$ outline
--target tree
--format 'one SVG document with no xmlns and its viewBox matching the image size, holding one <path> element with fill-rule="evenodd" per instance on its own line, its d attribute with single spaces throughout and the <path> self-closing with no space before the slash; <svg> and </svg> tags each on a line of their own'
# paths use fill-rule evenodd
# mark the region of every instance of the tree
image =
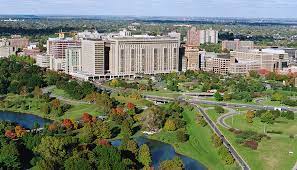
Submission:
<svg viewBox="0 0 297 170">
<path fill-rule="evenodd" d="M 175 131 L 176 129 L 176 125 L 174 120 L 172 119 L 167 119 L 164 126 L 164 129 L 168 131 Z"/>
<path fill-rule="evenodd" d="M 222 146 L 223 142 L 219 136 L 214 133 L 211 138 L 213 143 L 216 148 Z"/>
<path fill-rule="evenodd" d="M 218 92 L 217 91 L 214 95 L 215 99 L 218 101 L 223 101 L 223 99 L 222 95 Z"/>
<path fill-rule="evenodd" d="M 260 118 L 261 118 L 261 122 L 263 122 L 269 124 L 273 124 L 275 119 L 275 118 L 272 113 L 271 111 L 267 111 L 263 113 Z"/>
<path fill-rule="evenodd" d="M 28 96 L 28 90 L 26 86 L 22 86 L 20 90 L 20 95 L 24 97 Z"/>
<path fill-rule="evenodd" d="M 248 123 L 252 123 L 253 121 L 254 116 L 255 118 L 255 112 L 254 112 L 250 110 L 248 111 L 247 111 L 246 115 L 246 119 Z"/>
<path fill-rule="evenodd" d="M 150 167 L 151 163 L 152 163 L 152 159 L 151 155 L 150 150 L 147 144 L 143 144 L 143 146 L 142 144 L 139 150 L 138 157 L 138 161 L 144 165 L 146 167 Z"/>
<path fill-rule="evenodd" d="M 0 151 L 0 164 L 1 168 L 6 169 L 20 169 L 21 167 L 20 154 L 15 143 L 11 142 L 7 144 L 8 143 L 3 142 Z"/>
<path fill-rule="evenodd" d="M 100 108 L 103 108 L 103 111 L 106 113 L 110 112 L 110 111 L 113 106 L 112 101 L 109 95 L 105 93 L 101 93 L 103 94 L 97 95 L 96 101 L 96 105 Z"/>
<path fill-rule="evenodd" d="M 50 136 L 46 136 L 42 138 L 40 144 L 32 150 L 38 154 L 45 160 L 53 163 L 59 165 L 63 165 L 63 163 L 65 159 L 67 156 L 67 146 L 75 144 L 77 141 L 72 139 L 72 137 L 66 137 L 64 136 L 60 137 Z"/>
<path fill-rule="evenodd" d="M 92 115 L 91 115 L 87 113 L 83 113 L 81 120 L 85 123 L 90 123 L 94 120 L 93 119 Z"/>
<path fill-rule="evenodd" d="M 122 124 L 122 126 L 121 133 L 129 136 L 132 136 L 132 133 L 131 126 L 128 120 L 126 119 L 125 119 Z"/>
<path fill-rule="evenodd" d="M 82 158 L 80 158 L 75 155 L 76 156 L 73 156 L 67 159 L 64 164 L 65 170 L 88 170 L 92 169 L 91 165 L 89 161 L 89 160 Z"/>
<path fill-rule="evenodd" d="M 232 99 L 232 95 L 230 93 L 226 92 L 225 91 L 223 98 L 224 101 L 230 101 Z"/>
<path fill-rule="evenodd" d="M 22 137 L 26 134 L 26 130 L 20 126 L 16 126 L 15 129 L 15 133 L 18 138 Z"/>
<path fill-rule="evenodd" d="M 187 141 L 188 141 L 189 137 L 188 133 L 187 135 L 185 131 L 186 130 L 184 130 L 181 129 L 177 131 L 176 135 L 178 142 L 182 142 L 183 143 Z"/>
<path fill-rule="evenodd" d="M 37 85 L 34 89 L 33 93 L 34 97 L 38 98 L 38 99 L 42 96 L 43 92 L 42 93 L 41 87 L 40 89 Z"/>
<path fill-rule="evenodd" d="M 233 157 L 229 152 L 225 146 L 221 146 L 218 151 L 218 153 L 223 161 L 224 161 L 226 165 L 230 165 L 234 163 L 234 161 L 235 161 Z"/>
<path fill-rule="evenodd" d="M 126 170 L 128 169 L 126 165 L 125 165 L 121 156 L 121 152 L 115 147 L 111 146 L 112 147 L 102 145 L 98 145 L 92 150 L 94 154 L 95 157 L 97 158 L 95 164 L 96 162 L 96 165 L 97 169 L 108 170 L 116 169 L 121 170 Z"/>
<path fill-rule="evenodd" d="M 6 130 L 5 132 L 5 136 L 11 139 L 16 139 L 17 136 L 16 135 L 12 130 Z"/>
<path fill-rule="evenodd" d="M 142 118 L 143 128 L 148 130 L 151 131 L 158 131 L 162 125 L 163 118 L 163 114 L 159 107 L 153 106 L 145 110 L 142 114 Z"/>
<path fill-rule="evenodd" d="M 184 165 L 182 161 L 179 157 L 176 157 L 172 160 L 166 160 L 160 163 L 159 169 L 162 170 L 182 170 L 184 169 Z"/>
<path fill-rule="evenodd" d="M 50 114 L 50 107 L 48 103 L 46 103 L 42 105 L 40 109 L 41 112 L 46 115 L 49 114 Z"/>
<path fill-rule="evenodd" d="M 51 103 L 53 109 L 56 110 L 60 107 L 61 103 L 60 103 L 59 99 L 54 99 Z"/>
<path fill-rule="evenodd" d="M 214 108 L 216 112 L 216 113 L 221 114 L 222 114 L 226 111 L 225 110 L 223 107 L 219 106 L 215 106 L 215 108 Z"/>
<path fill-rule="evenodd" d="M 135 156 L 138 152 L 138 147 L 137 143 L 133 140 L 129 140 L 127 143 L 126 150 L 131 151 Z"/>
<path fill-rule="evenodd" d="M 62 122 L 63 126 L 67 129 L 73 129 L 74 125 L 72 121 L 69 119 L 64 119 Z"/>
</svg>

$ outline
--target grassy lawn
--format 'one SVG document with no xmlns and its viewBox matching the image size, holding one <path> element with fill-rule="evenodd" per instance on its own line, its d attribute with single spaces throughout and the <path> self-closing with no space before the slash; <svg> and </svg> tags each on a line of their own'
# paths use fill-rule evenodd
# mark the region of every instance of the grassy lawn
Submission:
<svg viewBox="0 0 297 170">
<path fill-rule="evenodd" d="M 64 90 L 60 89 L 59 89 L 55 87 L 56 88 L 51 89 L 53 90 L 51 91 L 54 96 L 60 96 L 64 98 L 70 98 L 70 97 Z"/>
<path fill-rule="evenodd" d="M 226 129 L 219 126 L 220 130 L 224 133 L 225 136 L 232 144 L 243 158 L 245 159 L 252 169 L 262 169 L 267 170 L 276 169 L 286 169 L 290 170 L 294 165 L 297 159 L 297 138 L 293 139 L 289 138 L 289 135 L 296 135 L 297 133 L 296 131 L 297 127 L 296 120 L 288 120 L 280 118 L 276 124 L 270 125 L 266 125 L 266 130 L 282 131 L 284 134 L 267 134 L 272 137 L 270 140 L 264 139 L 260 142 L 257 150 L 252 150 L 236 143 L 236 139 L 235 135 Z M 251 130 L 260 133 L 264 133 L 264 125 L 257 117 L 252 124 L 247 123 L 244 115 L 236 115 L 234 117 L 233 126 L 232 123 L 232 118 L 227 119 L 226 122 L 233 127 L 243 130 Z M 212 110 L 208 110 L 207 112 L 213 121 L 214 119 L 215 123 L 219 115 Z M 294 152 L 294 155 L 289 155 L 290 150 Z"/>
<path fill-rule="evenodd" d="M 68 119 L 76 120 L 80 119 L 83 113 L 85 113 L 85 112 L 90 114 L 94 116 L 102 115 L 102 111 L 99 110 L 95 105 L 91 104 L 79 104 L 81 105 L 76 105 L 72 106 L 70 110 L 69 110 L 61 117 L 58 119 L 70 118 Z"/>
<path fill-rule="evenodd" d="M 166 143 L 168 143 L 174 146 L 177 152 L 190 157 L 197 160 L 206 166 L 210 169 L 240 169 L 236 164 L 229 166 L 224 165 L 219 156 L 216 149 L 213 145 L 211 140 L 212 130 L 207 126 L 203 127 L 196 123 L 196 118 L 197 112 L 186 109 L 183 113 L 185 121 L 188 123 L 186 128 L 190 136 L 189 142 L 181 143 L 177 142 L 176 133 L 174 132 L 161 131 L 160 133 L 152 136 L 153 139 L 160 140 Z"/>
<path fill-rule="evenodd" d="M 21 96 L 13 94 L 9 94 L 5 100 L 10 101 L 25 100 L 25 103 L 30 106 L 27 110 L 21 107 L 18 107 L 14 106 L 10 108 L 3 108 L 2 110 L 17 112 L 34 114 L 35 115 L 46 118 L 54 120 L 59 120 L 67 118 L 75 120 L 81 118 L 82 114 L 86 112 L 92 115 L 100 115 L 103 113 L 95 105 L 91 104 L 76 104 L 71 106 L 71 107 L 63 116 L 59 117 L 53 114 L 45 115 L 44 114 L 40 112 L 40 106 L 44 103 L 45 103 L 42 99 L 32 98 L 27 97 L 25 98 Z"/>
<path fill-rule="evenodd" d="M 112 95 L 112 97 L 113 97 L 118 101 L 122 103 L 127 103 L 131 102 L 132 103 L 139 107 L 143 107 L 148 106 L 152 104 L 153 103 L 147 100 L 143 99 L 135 100 L 137 99 L 122 96 Z"/>
</svg>

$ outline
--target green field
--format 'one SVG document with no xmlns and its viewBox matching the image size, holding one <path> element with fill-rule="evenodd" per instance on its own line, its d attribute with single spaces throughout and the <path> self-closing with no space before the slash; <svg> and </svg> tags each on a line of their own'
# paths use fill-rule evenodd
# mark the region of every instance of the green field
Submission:
<svg viewBox="0 0 297 170">
<path fill-rule="evenodd" d="M 189 142 L 181 143 L 177 142 L 176 136 L 176 132 L 168 132 L 163 130 L 159 133 L 152 136 L 153 139 L 159 140 L 169 144 L 173 145 L 177 152 L 190 157 L 197 160 L 203 164 L 210 169 L 241 169 L 235 164 L 231 166 L 226 166 L 221 160 L 218 155 L 217 150 L 213 145 L 211 140 L 212 130 L 208 126 L 204 127 L 200 126 L 196 121 L 197 112 L 186 109 L 183 113 L 184 119 L 187 123 L 187 128 L 186 126 L 187 131 L 190 136 Z"/>
<path fill-rule="evenodd" d="M 282 134 L 268 134 L 271 138 L 270 140 L 264 139 L 260 142 L 257 150 L 252 150 L 246 147 L 240 145 L 236 143 L 236 139 L 235 135 L 226 129 L 219 126 L 220 130 L 224 133 L 225 137 L 229 140 L 239 153 L 247 162 L 252 169 L 262 169 L 267 170 L 276 169 L 274 170 L 283 169 L 292 169 L 297 159 L 297 139 L 292 139 L 288 137 L 291 135 L 296 135 L 297 124 L 295 120 L 288 120 L 280 118 L 276 124 L 270 125 L 265 126 L 266 131 L 282 131 Z M 237 115 L 233 117 L 233 125 L 232 122 L 232 118 L 227 119 L 226 122 L 233 127 L 238 129 L 245 130 L 250 130 L 255 131 L 259 133 L 264 133 L 264 125 L 259 118 L 255 118 L 252 124 L 247 123 L 244 115 Z M 216 121 L 219 116 L 214 110 L 208 110 L 207 112 L 213 121 L 217 122 Z M 289 152 L 294 152 L 294 154 L 290 155 Z"/>
</svg>

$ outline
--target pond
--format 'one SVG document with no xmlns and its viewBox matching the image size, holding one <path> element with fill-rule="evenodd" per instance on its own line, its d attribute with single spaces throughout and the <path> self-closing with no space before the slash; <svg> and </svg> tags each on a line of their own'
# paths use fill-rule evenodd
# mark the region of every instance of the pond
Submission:
<svg viewBox="0 0 297 170">
<path fill-rule="evenodd" d="M 1 111 L 0 114 L 0 120 L 5 121 L 13 122 L 18 124 L 25 128 L 26 128 L 30 129 L 34 127 L 34 123 L 36 122 L 41 126 L 39 127 L 43 127 L 47 124 L 51 123 L 52 121 L 48 119 L 43 118 L 35 115 L 29 114 L 20 113 L 4 111 Z"/>
<path fill-rule="evenodd" d="M 154 140 L 149 139 L 144 137 L 139 137 L 135 139 L 139 146 L 143 145 L 141 144 L 146 144 L 149 146 L 152 156 L 153 165 L 156 170 L 161 162 L 165 160 L 170 160 L 177 156 L 181 158 L 185 166 L 185 169 L 188 170 L 206 170 L 207 168 L 199 162 L 186 156 L 176 153 L 174 149 L 171 145 L 161 142 Z M 113 146 L 118 146 L 121 144 L 121 140 L 116 140 L 111 142 Z"/>
</svg>

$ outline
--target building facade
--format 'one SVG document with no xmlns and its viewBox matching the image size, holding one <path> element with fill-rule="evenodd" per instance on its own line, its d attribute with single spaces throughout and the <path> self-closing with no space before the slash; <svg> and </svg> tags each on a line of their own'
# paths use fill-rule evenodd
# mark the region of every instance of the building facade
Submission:
<svg viewBox="0 0 297 170">
<path fill-rule="evenodd" d="M 70 74 L 75 72 L 83 70 L 82 69 L 82 62 L 81 51 L 81 47 L 79 46 L 72 46 L 74 47 L 69 47 L 67 48 L 65 53 L 66 57 L 65 66 L 65 72 L 66 74 Z"/>
<path fill-rule="evenodd" d="M 82 40 L 81 49 L 81 63 L 82 71 L 94 75 L 102 75 L 106 73 L 105 66 L 105 42 L 102 40 L 93 40 L 89 39 L 91 40 Z"/>
<path fill-rule="evenodd" d="M 247 63 L 250 62 L 255 62 L 260 64 L 260 69 L 264 69 L 271 72 L 281 70 L 284 68 L 288 67 L 289 63 L 289 58 L 288 53 L 286 53 L 282 50 L 263 49 L 262 51 L 257 50 L 245 51 L 247 52 L 231 51 L 230 53 L 232 60 L 234 63 L 243 62 Z"/>
<path fill-rule="evenodd" d="M 207 57 L 205 61 L 205 71 L 212 72 L 216 73 L 217 74 L 227 75 L 229 73 L 230 63 L 230 56 L 227 54 L 216 54 L 216 56 L 211 57 Z"/>
<path fill-rule="evenodd" d="M 199 48 L 191 46 L 186 46 L 185 49 L 186 66 L 186 69 L 189 70 L 200 70 L 200 61 Z"/>
<path fill-rule="evenodd" d="M 222 50 L 227 49 L 227 50 L 236 51 L 246 51 L 254 49 L 254 42 L 252 41 L 240 41 L 239 39 L 235 39 L 232 41 L 227 41 L 229 40 L 222 41 Z"/>
<path fill-rule="evenodd" d="M 187 41 L 186 45 L 189 46 L 199 46 L 200 44 L 213 43 L 217 44 L 218 42 L 218 31 L 210 29 L 206 30 L 197 30 L 196 27 L 192 27 L 187 33 Z"/>
<path fill-rule="evenodd" d="M 139 35 L 141 36 L 119 37 L 115 37 L 110 39 L 110 73 L 113 75 L 127 75 L 144 74 L 148 74 L 169 73 L 173 71 L 178 71 L 179 55 L 180 39 L 175 37 L 165 36 L 157 36 Z"/>
<path fill-rule="evenodd" d="M 46 68 L 50 68 L 50 57 L 51 59 L 50 55 L 45 54 L 43 55 L 39 54 L 41 55 L 37 55 L 36 58 L 36 65 L 40 66 L 38 67 Z"/>
</svg>

